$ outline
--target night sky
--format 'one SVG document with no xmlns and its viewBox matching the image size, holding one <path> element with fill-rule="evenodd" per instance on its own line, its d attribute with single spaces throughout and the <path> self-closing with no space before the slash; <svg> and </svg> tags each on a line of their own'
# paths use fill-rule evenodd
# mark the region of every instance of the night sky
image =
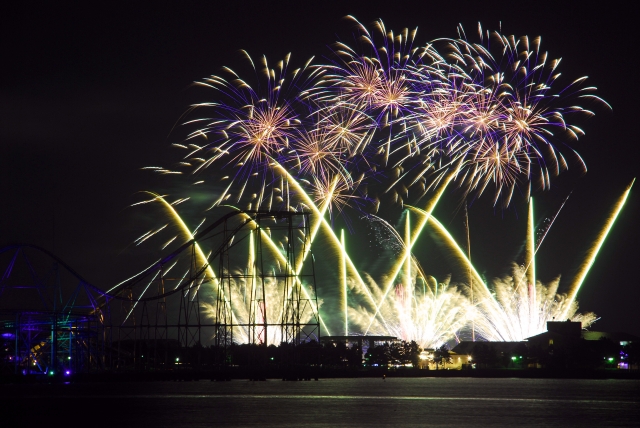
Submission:
<svg viewBox="0 0 640 428">
<path fill-rule="evenodd" d="M 455 37 L 458 22 L 473 34 L 479 21 L 487 29 L 502 27 L 503 34 L 542 36 L 542 47 L 554 58 L 563 57 L 559 71 L 573 78 L 589 75 L 588 85 L 598 86 L 598 94 L 613 106 L 613 110 L 586 104 L 597 116 L 578 122 L 587 134 L 572 146 L 581 154 L 589 169 L 585 176 L 569 170 L 553 181 L 551 191 L 534 193 L 538 220 L 552 215 L 569 192 L 573 192 L 537 257 L 539 277 L 544 281 L 572 275 L 618 197 L 637 174 L 637 101 L 640 97 L 635 75 L 637 34 L 632 12 L 617 2 L 601 2 L 599 7 L 569 4 L 553 5 L 542 2 L 445 2 L 435 7 L 432 1 L 336 2 L 239 1 L 219 6 L 216 2 L 157 2 L 152 8 L 104 3 L 102 7 L 59 3 L 45 6 L 34 2 L 3 7 L 0 17 L 1 46 L 0 121 L 0 245 L 17 242 L 31 243 L 51 250 L 94 284 L 106 288 L 145 266 L 130 255 L 131 242 L 143 232 L 136 210 L 128 206 L 142 199 L 139 190 L 169 191 L 171 184 L 141 167 L 175 162 L 178 156 L 168 147 L 184 136 L 173 129 L 190 103 L 210 99 L 213 94 L 193 86 L 193 82 L 220 71 L 222 66 L 235 67 L 244 63 L 239 50 L 245 49 L 255 56 L 264 54 L 274 62 L 289 52 L 299 61 L 328 55 L 335 39 L 351 39 L 355 29 L 343 17 L 351 13 L 366 25 L 381 17 L 389 29 L 418 28 L 418 43 L 441 37 Z M 581 312 L 592 311 L 602 318 L 591 329 L 640 334 L 640 285 L 638 281 L 638 188 L 637 184 L 578 296 Z M 492 207 L 490 193 L 470 207 L 471 246 L 475 265 L 489 278 L 505 273 L 523 245 L 526 205 L 520 197 L 507 210 Z M 462 241 L 461 192 L 450 191 L 435 214 Z"/>
</svg>

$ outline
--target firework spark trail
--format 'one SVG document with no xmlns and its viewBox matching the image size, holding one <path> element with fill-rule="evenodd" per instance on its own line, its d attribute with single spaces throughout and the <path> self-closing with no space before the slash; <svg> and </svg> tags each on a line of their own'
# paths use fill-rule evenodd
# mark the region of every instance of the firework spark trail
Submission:
<svg viewBox="0 0 640 428">
<path fill-rule="evenodd" d="M 529 303 L 527 309 L 530 321 L 534 317 L 530 316 L 538 309 L 538 305 L 536 289 L 536 262 L 535 257 L 536 251 L 535 247 L 536 243 L 535 238 L 534 209 L 533 198 L 530 198 L 529 203 L 527 227 L 526 249 L 525 254 L 525 262 L 526 266 L 524 270 L 524 274 L 522 278 L 527 280 Z M 529 321 L 527 327 L 530 332 L 536 327 Z"/>
<path fill-rule="evenodd" d="M 540 248 L 548 233 L 560 213 L 571 195 L 571 191 L 563 201 L 560 207 L 548 223 L 544 228 L 544 231 L 537 241 L 536 246 L 536 253 Z"/>
<path fill-rule="evenodd" d="M 476 281 L 484 285 L 484 291 L 489 295 L 492 293 L 487 289 L 485 283 L 475 268 L 468 259 L 465 253 L 446 229 L 434 216 L 419 208 L 407 205 L 407 208 L 427 218 L 427 219 L 434 227 L 439 234 L 444 237 L 446 241 L 455 252 L 455 254 L 460 261 L 464 266 L 469 268 L 475 278 Z"/>
<path fill-rule="evenodd" d="M 560 314 L 566 314 L 576 321 L 581 321 L 586 328 L 595 321 L 595 317 L 592 313 L 582 314 L 577 314 L 577 305 L 558 293 L 559 279 L 546 287 L 539 282 L 528 287 L 517 287 L 522 281 L 526 282 L 526 274 L 523 268 L 514 265 L 512 276 L 493 280 L 492 289 L 483 281 L 460 247 L 446 229 L 432 215 L 429 219 L 437 231 L 454 250 L 460 261 L 468 266 L 476 280 L 482 284 L 482 298 L 473 305 L 478 313 L 471 316 L 479 333 L 485 340 L 504 341 L 520 341 L 535 334 L 545 331 L 546 321 L 554 319 L 565 319 Z M 479 290 L 474 287 L 474 291 Z"/>
<path fill-rule="evenodd" d="M 124 326 L 124 325 L 138 304 L 140 302 L 136 300 L 127 314 L 124 318 L 120 326 Z M 152 278 L 142 292 L 141 295 L 144 295 L 153 282 L 157 278 L 160 273 L 160 271 L 158 271 Z"/>
<path fill-rule="evenodd" d="M 267 238 L 266 242 L 272 247 L 274 253 L 287 265 L 286 268 L 291 270 L 296 275 L 298 275 L 307 256 L 310 252 L 311 245 L 321 225 L 328 232 L 328 236 L 332 237 L 334 241 L 338 239 L 324 217 L 329 203 L 325 203 L 320 210 L 294 179 L 289 175 L 288 171 L 278 164 L 274 159 L 275 169 L 279 169 L 282 173 L 299 191 L 319 220 L 313 223 L 309 240 L 309 245 L 305 245 L 305 251 L 300 257 L 295 267 L 289 265 L 280 252 L 278 247 L 265 232 L 261 230 L 262 236 Z M 169 209 L 173 217 L 183 230 L 192 238 L 187 226 L 177 213 L 173 207 L 162 198 L 155 194 L 151 193 Z M 345 255 L 346 261 L 349 265 L 351 272 L 355 274 L 366 291 L 370 299 L 372 299 L 364 282 L 360 277 L 357 270 L 344 250 L 339 240 L 337 244 Z M 320 320 L 326 332 L 330 332 L 321 316 Z M 207 270 L 213 278 L 216 278 L 211 269 L 207 264 Z M 198 244 L 197 248 L 199 256 L 205 257 Z M 308 297 L 308 291 L 303 287 L 303 291 Z M 215 309 L 209 308 L 211 313 Z"/>
<path fill-rule="evenodd" d="M 345 336 L 348 336 L 349 329 L 348 326 L 348 303 L 347 292 L 348 288 L 347 283 L 346 258 L 345 256 L 346 252 L 346 248 L 344 236 L 344 228 L 341 231 L 341 246 L 343 251 L 341 253 L 341 278 L 343 294 L 344 318 L 344 332 Z"/>
<path fill-rule="evenodd" d="M 635 180 L 635 177 L 628 186 L 626 190 L 618 200 L 605 224 L 603 228 L 594 242 L 578 272 L 578 273 L 572 285 L 568 301 L 569 299 L 570 304 L 573 303 L 577 295 L 604 242 L 615 222 L 627 199 Z M 566 315 L 568 309 L 562 314 Z M 561 318 L 564 319 L 565 315 Z"/>
<path fill-rule="evenodd" d="M 402 122 L 409 111 L 411 103 L 415 103 L 416 94 L 409 82 L 412 80 L 412 58 L 416 51 L 413 47 L 416 31 L 410 32 L 406 29 L 395 37 L 393 31 L 387 31 L 381 19 L 375 23 L 376 30 L 383 38 L 383 48 L 378 47 L 372 34 L 354 17 L 348 16 L 356 24 L 361 36 L 360 40 L 373 52 L 373 57 L 363 56 L 343 43 L 339 43 L 336 55 L 341 58 L 343 65 L 331 67 L 337 73 L 325 80 L 331 89 L 338 89 L 335 100 L 349 103 L 373 112 L 381 129 L 388 128 L 387 136 L 381 139 L 384 149 L 384 164 L 388 164 L 392 141 L 397 138 L 394 134 L 394 127 L 400 127 L 400 132 L 406 128 Z"/>
<path fill-rule="evenodd" d="M 530 284 L 535 284 L 535 257 L 548 233 L 560 213 L 571 195 L 571 193 L 569 193 L 562 203 L 559 208 L 546 226 L 542 235 L 537 241 L 534 238 L 533 233 L 535 232 L 533 224 L 533 210 L 532 205 L 529 212 L 529 222 L 528 245 L 534 246 L 533 251 L 529 250 L 531 255 L 527 257 L 525 268 L 525 272 L 528 272 L 531 266 L 533 270 L 533 277 L 528 279 Z M 533 202 L 533 198 L 531 198 L 531 206 Z M 519 282 L 517 288 L 521 286 Z"/>
<path fill-rule="evenodd" d="M 525 276 L 528 284 L 533 286 L 536 282 L 535 259 L 535 244 L 536 246 L 535 237 L 534 210 L 533 198 L 530 198 L 527 220 L 527 233 L 525 247 Z"/>
</svg>

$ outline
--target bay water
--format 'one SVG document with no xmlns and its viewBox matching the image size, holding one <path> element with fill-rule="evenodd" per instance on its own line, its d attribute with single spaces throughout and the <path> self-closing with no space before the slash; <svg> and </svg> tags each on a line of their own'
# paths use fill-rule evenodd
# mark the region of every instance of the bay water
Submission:
<svg viewBox="0 0 640 428">
<path fill-rule="evenodd" d="M 640 427 L 640 380 L 443 378 L 358 378 L 354 379 L 322 379 L 315 381 L 286 382 L 279 380 L 256 381 L 238 380 L 223 382 L 142 382 L 0 385 L 0 426 L 37 426 L 54 423 L 69 427 L 287 427 L 596 427 Z"/>
</svg>

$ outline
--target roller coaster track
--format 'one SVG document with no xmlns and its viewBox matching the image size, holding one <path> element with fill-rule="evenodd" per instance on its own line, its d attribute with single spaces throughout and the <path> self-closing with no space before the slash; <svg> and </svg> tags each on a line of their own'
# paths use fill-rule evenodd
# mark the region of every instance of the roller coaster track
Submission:
<svg viewBox="0 0 640 428">
<path fill-rule="evenodd" d="M 124 290 L 135 286 L 153 273 L 159 270 L 196 244 L 210 238 L 208 234 L 232 217 L 243 215 L 250 215 L 245 219 L 228 234 L 216 250 L 208 257 L 212 259 L 218 256 L 240 230 L 254 221 L 253 215 L 277 216 L 292 215 L 288 212 L 250 211 L 234 211 L 224 215 L 200 232 L 197 236 L 181 245 L 169 254 L 133 276 L 106 291 L 88 281 L 68 264 L 53 253 L 37 245 L 19 243 L 7 245 L 0 249 L 0 254 L 11 251 L 18 251 L 23 248 L 30 248 L 38 251 L 46 255 L 68 271 L 82 283 L 88 286 L 100 296 L 108 299 L 125 300 L 129 301 L 133 299 L 120 295 Z M 185 283 L 177 288 L 154 296 L 135 298 L 132 301 L 149 301 L 158 300 L 180 292 L 191 285 L 192 281 Z M 194 274 L 194 279 L 199 278 L 210 265 L 205 264 Z M 4 281 L 10 272 L 11 266 L 0 281 L 0 298 Z"/>
<path fill-rule="evenodd" d="M 120 349 L 121 340 L 164 341 L 173 340 L 168 332 L 171 328 L 178 328 L 177 336 L 182 346 L 192 346 L 199 342 L 201 328 L 232 329 L 251 327 L 234 319 L 230 297 L 225 296 L 224 277 L 216 277 L 209 262 L 217 257 L 220 261 L 220 272 L 224 272 L 222 259 L 229 256 L 229 250 L 249 235 L 238 235 L 246 226 L 255 231 L 260 227 L 259 219 L 288 219 L 290 237 L 293 216 L 309 214 L 285 211 L 247 211 L 235 210 L 222 216 L 172 251 L 141 271 L 107 290 L 101 288 L 88 281 L 67 263 L 47 249 L 31 244 L 12 244 L 0 248 L 0 302 L 0 334 L 15 340 L 16 346 L 4 359 L 13 360 L 16 365 L 25 365 L 30 373 L 31 362 L 36 360 L 33 348 L 39 349 L 38 368 L 42 359 L 49 359 L 48 367 L 66 364 L 58 362 L 58 341 L 66 343 L 64 351 L 71 361 L 71 352 L 86 354 L 89 364 L 100 358 L 102 366 L 109 366 L 104 350 L 113 348 L 118 340 L 117 360 L 128 354 Z M 197 297 L 200 288 L 205 280 L 212 283 L 218 302 L 232 316 L 206 323 L 200 321 L 200 309 Z M 12 306 L 8 291 L 24 288 L 36 289 L 43 301 L 37 309 Z M 175 287 L 165 290 L 162 284 L 154 294 L 151 284 L 155 281 L 164 283 L 164 275 L 179 262 L 182 267 L 190 259 L 188 271 Z M 280 302 L 284 305 L 293 305 L 291 298 L 297 298 L 300 307 L 300 291 L 293 293 L 289 287 L 301 287 L 301 281 L 294 272 L 269 276 L 275 278 L 288 275 L 293 278 Z M 32 252 L 39 253 L 53 263 L 54 274 L 41 275 L 29 258 Z M 180 294 L 178 306 L 180 312 L 176 321 L 167 322 L 167 297 Z M 70 280 L 65 282 L 66 289 L 75 281 L 78 285 L 69 293 L 61 291 L 60 284 L 50 285 L 63 271 Z M 287 338 L 295 337 L 290 334 L 292 324 L 300 328 L 299 312 L 298 319 L 280 319 L 282 329 L 288 329 Z M 36 336 L 26 335 L 25 329 L 37 319 L 38 331 Z M 207 240 L 213 247 L 206 258 L 199 246 Z M 258 300 L 253 306 L 256 310 L 265 311 L 266 300 Z M 20 263 L 20 254 L 25 261 L 22 276 L 14 274 Z M 313 308 L 319 336 L 319 318 L 316 301 Z M 261 323 L 259 316 L 252 315 L 253 329 Z M 134 346 L 132 355 L 139 360 L 141 351 Z M 14 283 L 30 276 L 32 284 Z M 116 323 L 112 315 L 114 311 L 121 317 Z M 114 301 L 122 302 L 119 313 Z M 266 299 L 263 286 L 262 296 L 255 299 Z M 127 324 L 127 320 L 135 309 L 135 313 Z M 200 254 L 196 263 L 196 251 Z M 234 279 L 229 276 L 227 284 Z"/>
</svg>

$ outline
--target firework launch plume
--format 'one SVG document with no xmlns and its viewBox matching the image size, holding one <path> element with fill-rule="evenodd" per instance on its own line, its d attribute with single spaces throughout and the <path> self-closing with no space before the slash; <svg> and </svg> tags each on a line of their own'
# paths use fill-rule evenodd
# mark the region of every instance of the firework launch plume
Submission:
<svg viewBox="0 0 640 428">
<path fill-rule="evenodd" d="M 536 285 L 527 282 L 526 271 L 523 266 L 512 265 L 512 274 L 501 278 L 495 278 L 490 285 L 495 295 L 495 299 L 482 299 L 475 305 L 474 322 L 477 334 L 489 341 L 520 341 L 545 331 L 547 321 L 571 319 L 571 321 L 581 322 L 583 328 L 587 328 L 596 321 L 596 316 L 592 313 L 577 314 L 578 307 L 576 302 L 570 299 L 567 295 L 558 293 L 560 278 L 555 279 L 550 283 L 545 285 L 537 281 Z"/>
</svg>

